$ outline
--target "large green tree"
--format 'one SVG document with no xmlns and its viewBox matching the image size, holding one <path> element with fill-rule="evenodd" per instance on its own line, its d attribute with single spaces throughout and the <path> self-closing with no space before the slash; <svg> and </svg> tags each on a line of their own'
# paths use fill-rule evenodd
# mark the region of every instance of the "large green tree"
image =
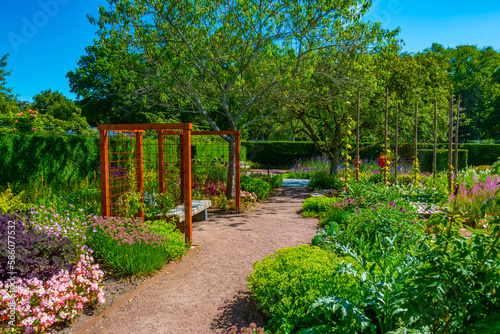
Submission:
<svg viewBox="0 0 500 334">
<path fill-rule="evenodd" d="M 359 91 L 361 115 L 360 119 L 361 137 L 366 141 L 376 141 L 383 142 L 384 130 L 385 89 L 390 91 L 389 137 L 394 136 L 394 107 L 397 102 L 399 106 L 400 139 L 409 140 L 413 136 L 415 102 L 419 102 L 419 140 L 432 139 L 434 101 L 438 99 L 440 124 L 444 125 L 447 109 L 447 98 L 451 87 L 445 70 L 440 68 L 438 62 L 430 57 L 399 53 L 399 41 L 395 39 L 397 31 L 386 34 L 387 40 L 374 40 L 359 47 L 343 52 L 323 52 L 314 60 L 315 66 L 313 74 L 310 78 L 295 83 L 294 98 L 288 107 L 294 116 L 302 122 L 303 126 L 299 131 L 305 133 L 313 142 L 317 150 L 328 156 L 331 162 L 330 173 L 336 175 L 341 151 L 346 147 L 346 140 L 354 140 L 354 131 L 356 114 L 357 95 Z"/>
<path fill-rule="evenodd" d="M 20 107 L 22 104 L 13 93 L 11 88 L 7 87 L 7 82 L 6 78 L 12 73 L 6 69 L 7 65 L 7 59 L 10 54 L 6 54 L 0 57 L 0 113 L 5 114 L 12 114 L 17 113 L 21 111 Z"/>
<path fill-rule="evenodd" d="M 361 20 L 371 5 L 371 1 L 359 0 L 269 1 L 209 0 L 157 1 L 150 0 L 120 1 L 110 1 L 108 8 L 101 7 L 99 19 L 90 19 L 99 26 L 100 44 L 107 50 L 114 50 L 114 59 L 120 59 L 112 64 L 112 72 L 126 71 L 127 84 L 117 88 L 117 92 L 129 99 L 139 101 L 146 106 L 164 106 L 169 109 L 198 114 L 215 130 L 240 130 L 279 111 L 290 96 L 283 91 L 287 81 L 312 73 L 312 69 L 302 66 L 322 50 L 342 50 L 358 44 L 378 33 L 379 29 Z M 229 163 L 228 194 L 234 196 L 234 163 Z M 230 146 L 230 162 L 234 161 L 234 137 L 224 136 Z"/>
<path fill-rule="evenodd" d="M 421 53 L 428 55 L 432 55 L 441 61 L 442 67 L 447 69 L 450 79 L 453 83 L 453 91 L 456 96 L 460 95 L 462 111 L 471 122 L 461 125 L 461 140 L 468 140 L 475 139 L 500 138 L 500 126 L 498 122 L 500 111 L 498 102 L 500 98 L 500 83 L 499 79 L 500 67 L 500 53 L 491 47 L 479 48 L 473 45 L 463 45 L 452 48 L 445 48 L 441 45 L 436 43 Z"/>
</svg>

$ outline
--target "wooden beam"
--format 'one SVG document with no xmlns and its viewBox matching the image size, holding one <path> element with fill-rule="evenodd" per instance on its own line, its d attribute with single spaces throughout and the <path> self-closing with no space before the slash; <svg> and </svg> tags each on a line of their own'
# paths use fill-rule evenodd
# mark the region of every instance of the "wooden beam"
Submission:
<svg viewBox="0 0 500 334">
<path fill-rule="evenodd" d="M 450 98 L 449 117 L 449 121 L 448 142 L 448 165 L 447 169 L 448 177 L 448 186 L 450 194 L 452 193 L 452 172 L 450 166 L 451 168 L 452 162 L 452 147 L 453 125 L 453 93 L 452 93 Z"/>
<path fill-rule="evenodd" d="M 192 206 L 192 194 L 191 190 L 192 186 L 191 169 L 191 129 L 184 129 L 182 137 L 182 143 L 183 159 L 181 175 L 182 175 L 184 192 L 184 201 L 183 199 L 185 213 L 184 230 L 186 242 L 192 243 L 193 238 L 192 231 Z"/>
<path fill-rule="evenodd" d="M 175 124 L 167 123 L 160 123 L 158 124 L 101 124 L 97 125 L 98 130 L 109 130 L 122 131 L 129 130 L 132 132 L 136 132 L 139 130 L 146 130 L 165 129 L 192 130 L 192 123 L 179 123 Z"/>
<path fill-rule="evenodd" d="M 239 134 L 235 134 L 235 174 L 236 200 L 235 198 L 236 204 L 235 202 L 236 208 L 236 213 L 240 213 L 241 208 L 240 203 L 240 136 Z"/>
<path fill-rule="evenodd" d="M 108 154 L 108 134 L 106 130 L 99 130 L 100 138 L 100 163 L 101 185 L 101 210 L 102 216 L 110 217 L 110 204 L 109 181 L 109 177 Z"/>
<path fill-rule="evenodd" d="M 355 165 L 356 171 L 356 182 L 359 183 L 360 162 L 359 149 L 360 151 L 359 144 L 359 138 L 360 110 L 360 92 L 358 92 L 357 103 L 357 118 L 356 137 L 356 167 Z"/>
<path fill-rule="evenodd" d="M 433 162 L 433 185 L 434 185 L 436 180 L 437 164 L 437 100 L 436 98 L 434 105 L 434 143 Z"/>
<path fill-rule="evenodd" d="M 394 161 L 395 175 L 395 182 L 397 185 L 398 167 L 398 157 L 399 151 L 398 147 L 399 143 L 398 141 L 399 129 L 399 114 L 398 107 L 399 109 L 399 104 L 400 103 L 396 102 L 396 113 L 395 118 L 396 116 L 395 123 L 395 157 Z"/>
<path fill-rule="evenodd" d="M 458 172 L 458 144 L 459 126 L 460 106 L 460 94 L 458 97 L 457 107 L 457 111 L 455 133 L 455 155 L 454 164 L 455 178 L 455 182 L 457 182 Z"/>
<path fill-rule="evenodd" d="M 137 190 L 141 195 L 141 201 L 144 205 L 144 177 L 143 154 L 143 132 L 136 132 L 136 170 L 137 186 Z M 139 210 L 137 214 L 144 222 L 145 216 L 144 210 Z"/>
</svg>

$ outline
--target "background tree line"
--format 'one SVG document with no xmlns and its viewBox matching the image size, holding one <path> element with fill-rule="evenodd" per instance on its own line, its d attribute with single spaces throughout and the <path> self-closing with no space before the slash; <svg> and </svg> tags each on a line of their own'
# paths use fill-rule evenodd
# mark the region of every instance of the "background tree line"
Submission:
<svg viewBox="0 0 500 334">
<path fill-rule="evenodd" d="M 383 115 L 386 87 L 390 93 L 390 113 L 392 121 L 396 102 L 399 106 L 401 134 L 411 136 L 413 108 L 419 103 L 419 130 L 423 140 L 430 138 L 432 132 L 434 100 L 438 101 L 441 128 L 440 139 L 444 140 L 446 117 L 450 92 L 461 96 L 462 115 L 460 140 L 500 139 L 500 90 L 499 53 L 490 47 L 462 46 L 448 49 L 437 43 L 419 53 L 402 53 L 403 41 L 397 38 L 398 31 L 383 30 L 378 23 L 362 20 L 372 4 L 368 1 L 319 0 L 303 3 L 282 0 L 277 2 L 253 1 L 154 1 L 150 0 L 110 1 L 108 7 L 101 6 L 99 17 L 89 17 L 90 22 L 96 25 L 99 39 L 86 49 L 75 69 L 67 74 L 71 89 L 78 97 L 75 103 L 58 92 L 44 91 L 33 98 L 33 104 L 19 101 L 7 84 L 7 54 L 0 59 L 0 114 L 10 116 L 28 108 L 49 114 L 55 118 L 94 126 L 100 123 L 193 122 L 200 128 L 219 130 L 241 130 L 247 139 L 310 140 L 324 153 L 337 160 L 348 130 L 347 123 L 352 129 L 358 91 L 361 97 L 361 135 L 364 140 L 380 140 L 383 136 Z"/>
</svg>

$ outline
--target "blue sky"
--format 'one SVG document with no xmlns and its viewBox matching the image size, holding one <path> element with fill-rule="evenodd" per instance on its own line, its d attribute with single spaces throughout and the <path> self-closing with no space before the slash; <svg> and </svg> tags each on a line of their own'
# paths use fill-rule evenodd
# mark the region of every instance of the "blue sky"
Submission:
<svg viewBox="0 0 500 334">
<path fill-rule="evenodd" d="M 19 0 L 11 1 L 5 0 L 0 15 L 0 56 L 8 52 L 7 68 L 13 72 L 7 79 L 7 83 L 22 100 L 29 100 L 44 89 L 57 90 L 72 99 L 77 97 L 69 91 L 69 84 L 65 75 L 75 67 L 86 46 L 93 44 L 96 28 L 87 21 L 86 14 L 97 16 L 99 4 L 106 4 L 105 0 Z M 401 26 L 400 36 L 405 42 L 404 51 L 413 52 L 421 51 L 435 42 L 451 47 L 464 44 L 473 44 L 479 47 L 490 46 L 500 51 L 500 0 L 456 0 L 452 1 L 426 0 L 374 0 L 368 19 L 382 22 L 383 27 L 393 29 Z"/>
</svg>

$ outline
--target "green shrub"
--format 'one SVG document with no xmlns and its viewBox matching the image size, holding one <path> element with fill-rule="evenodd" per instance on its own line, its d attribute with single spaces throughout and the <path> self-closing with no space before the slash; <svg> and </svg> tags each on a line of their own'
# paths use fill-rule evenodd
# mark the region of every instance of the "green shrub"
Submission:
<svg viewBox="0 0 500 334">
<path fill-rule="evenodd" d="M 345 225 L 349 217 L 354 210 L 354 205 L 356 205 L 356 201 L 351 199 L 347 199 L 343 201 L 338 203 L 329 210 L 325 212 L 323 216 L 320 221 L 320 225 L 323 226 L 333 223 L 336 223 L 340 225 Z"/>
<path fill-rule="evenodd" d="M 303 202 L 302 207 L 303 213 L 309 216 L 313 215 L 314 216 L 323 216 L 325 212 L 329 211 L 332 204 L 340 201 L 341 200 L 333 196 L 332 198 L 324 196 L 319 197 L 312 197 L 308 198 Z"/>
<path fill-rule="evenodd" d="M 160 221 L 148 222 L 144 223 L 139 219 L 129 219 L 114 217 L 98 217 L 90 224 L 87 235 L 87 246 L 94 250 L 97 257 L 103 260 L 119 274 L 141 275 L 148 274 L 160 269 L 170 260 L 180 257 L 183 253 L 185 247 L 183 234 L 174 229 L 173 225 Z"/>
<path fill-rule="evenodd" d="M 345 185 L 345 183 L 341 181 L 335 176 L 329 174 L 329 171 L 319 171 L 312 174 L 310 184 L 309 182 L 309 187 L 314 190 L 331 189 L 339 189 Z"/>
<path fill-rule="evenodd" d="M 380 240 L 386 237 L 391 238 L 397 236 L 395 242 L 415 240 L 423 235 L 424 230 L 414 209 L 407 204 L 400 201 L 398 202 L 382 202 L 366 208 L 361 208 L 357 207 L 353 214 L 346 220 L 346 229 L 336 237 L 338 241 L 344 244 L 350 244 L 357 243 L 361 240 L 366 243 L 373 244 L 376 238 Z"/>
<path fill-rule="evenodd" d="M 255 193 L 259 199 L 264 199 L 268 197 L 271 191 L 271 187 L 268 182 L 262 179 L 246 176 L 242 176 L 240 180 L 240 185 L 241 189 L 246 191 Z"/>
<path fill-rule="evenodd" d="M 477 144 L 470 143 L 459 145 L 459 149 L 464 149 L 468 151 L 468 164 L 472 166 L 488 165 L 492 165 L 497 159 L 500 155 L 500 144 Z"/>
<path fill-rule="evenodd" d="M 275 175 L 259 173 L 252 173 L 250 176 L 254 178 L 258 178 L 266 181 L 270 186 L 272 190 L 279 188 L 282 185 L 283 181 L 283 176 L 281 175 Z"/>
<path fill-rule="evenodd" d="M 309 309 L 313 302 L 319 297 L 327 295 L 336 296 L 350 301 L 355 304 L 361 304 L 359 284 L 359 280 L 351 279 L 348 275 L 336 276 L 334 274 L 342 262 L 357 265 L 355 261 L 348 257 L 338 258 L 333 254 L 316 247 L 311 247 L 307 245 L 297 247 L 287 248 L 276 251 L 274 255 L 267 256 L 261 261 L 257 261 L 253 267 L 255 271 L 248 278 L 248 285 L 260 307 L 269 318 L 269 328 L 274 331 L 280 330 L 287 333 L 333 321 L 331 313 L 324 308 L 318 308 L 311 311 Z"/>
<path fill-rule="evenodd" d="M 427 149 L 423 150 L 418 150 L 419 167 L 421 172 L 433 172 L 433 157 L 434 151 L 431 149 Z M 448 166 L 448 150 L 439 150 L 438 148 L 436 155 L 437 155 L 436 166 L 436 171 L 446 171 Z M 465 170 L 468 164 L 468 154 L 467 150 L 458 149 L 458 170 Z M 455 154 L 453 151 L 453 156 L 452 165 L 454 165 L 454 158 Z"/>
</svg>

